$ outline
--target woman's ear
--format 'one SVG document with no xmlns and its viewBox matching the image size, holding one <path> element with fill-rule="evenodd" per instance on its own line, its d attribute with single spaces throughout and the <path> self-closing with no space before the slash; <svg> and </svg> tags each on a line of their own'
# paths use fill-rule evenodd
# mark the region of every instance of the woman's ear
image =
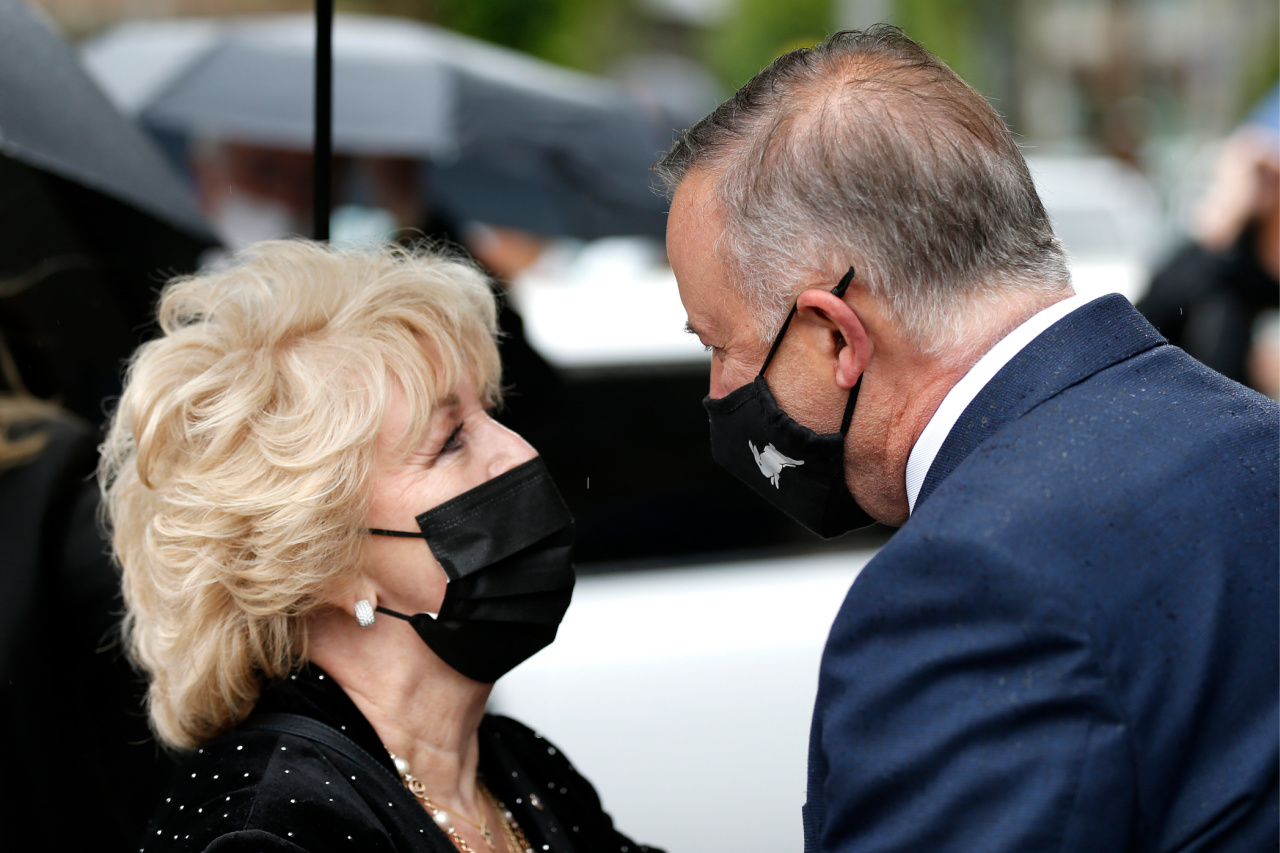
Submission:
<svg viewBox="0 0 1280 853">
<path fill-rule="evenodd" d="M 362 571 L 354 571 L 349 576 L 336 579 L 330 582 L 325 589 L 316 594 L 316 599 L 326 605 L 354 617 L 356 602 L 363 600 L 370 601 L 375 609 L 379 599 L 379 587 Z"/>
<path fill-rule="evenodd" d="M 824 325 L 831 341 L 829 356 L 834 363 L 836 383 L 843 389 L 851 389 L 858 381 L 871 358 L 871 346 L 865 327 L 855 311 L 845 300 L 824 289 L 813 288 L 802 292 L 797 300 L 797 315 L 804 313 L 807 321 Z"/>
</svg>

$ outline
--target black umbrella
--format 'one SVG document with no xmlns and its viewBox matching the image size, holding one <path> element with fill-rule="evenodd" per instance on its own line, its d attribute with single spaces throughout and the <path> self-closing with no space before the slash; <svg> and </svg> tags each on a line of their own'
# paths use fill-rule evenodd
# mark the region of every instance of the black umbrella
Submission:
<svg viewBox="0 0 1280 853">
<path fill-rule="evenodd" d="M 96 423 L 102 415 L 102 399 L 118 389 L 120 364 L 141 338 L 156 288 L 171 274 L 193 270 L 202 251 L 215 244 L 188 191 L 152 142 L 116 110 L 83 71 L 73 50 L 19 0 L 0 0 L 0 235 L 0 327 L 30 390 L 43 396 L 57 396 L 69 408 Z"/>
<path fill-rule="evenodd" d="M 15 358 L 22 384 L 35 394 L 56 399 L 94 424 L 101 419 L 104 400 L 118 390 L 121 364 L 145 332 L 154 290 L 168 274 L 193 270 L 200 252 L 214 243 L 181 182 L 146 137 L 114 109 L 83 72 L 73 51 L 19 0 L 0 0 L 0 338 Z M 117 582 L 94 523 L 95 488 L 84 480 L 96 461 L 94 431 L 60 423 L 44 424 L 48 444 L 38 458 L 0 472 L 0 657 L 4 669 L 0 710 L 8 724 L 0 741 L 0 762 L 8 771 L 0 789 L 0 824 L 57 826 L 67 779 L 63 768 L 74 767 L 83 807 L 78 820 L 53 830 L 70 849 L 132 850 L 168 773 L 167 765 L 149 743 L 134 673 L 116 651 L 97 655 L 115 618 Z M 0 393 L 17 390 L 0 381 Z"/>
<path fill-rule="evenodd" d="M 0 0 L 0 115 L 0 153 L 112 197 L 192 235 L 207 239 L 210 235 L 185 186 L 165 165 L 152 144 L 107 100 L 82 69 L 73 50 L 19 0 Z"/>
<path fill-rule="evenodd" d="M 411 20 L 339 14 L 333 26 L 333 151 L 345 154 L 419 157 L 431 163 L 426 182 L 430 200 L 459 218 L 585 237 L 635 233 L 662 234 L 666 202 L 649 191 L 648 167 L 670 140 L 671 123 L 659 112 L 608 81 L 560 68 L 524 55 Z M 305 15 L 235 20 L 132 21 L 116 27 L 85 45 L 84 62 L 122 108 L 156 131 L 298 149 L 312 148 L 316 20 Z"/>
</svg>

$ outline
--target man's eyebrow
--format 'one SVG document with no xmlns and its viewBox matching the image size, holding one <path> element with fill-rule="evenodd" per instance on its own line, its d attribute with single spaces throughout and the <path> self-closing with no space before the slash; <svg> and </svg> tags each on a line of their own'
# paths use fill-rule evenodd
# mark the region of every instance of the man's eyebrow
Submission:
<svg viewBox="0 0 1280 853">
<path fill-rule="evenodd" d="M 438 408 L 449 408 L 459 406 L 461 402 L 459 395 L 455 392 L 451 392 L 451 393 L 440 399 L 437 404 Z"/>
<path fill-rule="evenodd" d="M 701 333 L 692 325 L 691 321 L 687 321 L 684 325 L 684 330 L 686 333 L 701 337 Z"/>
</svg>

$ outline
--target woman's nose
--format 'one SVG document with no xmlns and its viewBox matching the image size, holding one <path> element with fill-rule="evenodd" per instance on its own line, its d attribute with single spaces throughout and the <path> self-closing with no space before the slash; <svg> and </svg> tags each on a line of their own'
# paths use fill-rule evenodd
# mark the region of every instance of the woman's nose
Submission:
<svg viewBox="0 0 1280 853">
<path fill-rule="evenodd" d="M 538 453 L 522 436 L 489 417 L 485 428 L 488 433 L 487 439 L 493 451 L 487 462 L 488 467 L 487 474 L 490 479 L 536 457 Z"/>
</svg>

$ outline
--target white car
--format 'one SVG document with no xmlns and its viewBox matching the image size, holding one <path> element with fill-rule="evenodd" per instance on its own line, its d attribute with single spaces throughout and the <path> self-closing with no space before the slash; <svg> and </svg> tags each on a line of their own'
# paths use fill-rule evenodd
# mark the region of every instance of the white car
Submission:
<svg viewBox="0 0 1280 853">
<path fill-rule="evenodd" d="M 1164 248 L 1165 219 L 1157 192 L 1142 174 L 1113 158 L 1029 156 L 1028 164 L 1057 233 L 1067 250 L 1069 266 L 1077 293 L 1095 296 L 1116 291 L 1136 303 L 1145 293 L 1159 253 Z"/>
<path fill-rule="evenodd" d="M 676 853 L 711 851 L 771 853 L 802 850 L 801 808 L 805 799 L 808 732 L 820 657 L 832 621 L 851 584 L 875 550 L 840 550 L 826 553 L 582 576 L 556 642 L 499 681 L 489 707 L 534 727 L 556 744 L 595 786 L 618 828 L 635 840 Z"/>
</svg>

